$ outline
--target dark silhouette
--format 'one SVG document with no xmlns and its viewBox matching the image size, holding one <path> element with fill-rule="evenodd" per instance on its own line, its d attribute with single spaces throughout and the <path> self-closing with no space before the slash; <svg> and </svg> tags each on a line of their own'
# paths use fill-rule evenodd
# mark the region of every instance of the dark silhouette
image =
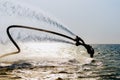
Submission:
<svg viewBox="0 0 120 80">
<path fill-rule="evenodd" d="M 87 51 L 90 55 L 90 57 L 93 57 L 94 53 L 94 49 L 90 46 L 91 45 L 85 44 L 85 42 L 79 37 L 77 35 L 75 39 L 66 35 L 52 31 L 47 30 L 43 29 L 41 29 L 32 27 L 17 25 L 11 25 L 13 26 L 9 26 L 7 29 L 7 31 L 6 31 L 9 38 L 15 46 L 16 47 L 18 51 L 10 53 L 0 56 L 0 58 L 6 56 L 13 54 L 19 53 L 21 51 L 19 46 L 18 45 L 15 41 L 10 34 L 9 30 L 12 28 L 22 28 L 35 30 L 49 33 L 54 34 L 59 36 L 64 37 L 71 40 L 76 42 L 75 45 L 77 46 L 81 45 L 85 47 L 87 50 Z"/>
<path fill-rule="evenodd" d="M 93 55 L 94 55 L 94 49 L 92 48 L 93 47 L 87 44 L 85 44 L 85 42 L 80 37 L 76 36 L 75 42 L 76 41 L 76 46 L 79 46 L 80 45 L 84 46 L 87 49 L 87 51 L 90 55 L 91 58 L 93 58 Z M 82 41 L 80 42 L 80 41 Z M 81 42 L 83 42 L 81 43 Z"/>
<path fill-rule="evenodd" d="M 75 41 L 76 41 L 76 46 L 79 46 L 79 45 L 85 44 L 85 42 L 80 37 L 76 36 Z M 82 41 L 80 42 L 80 41 Z M 81 43 L 82 42 L 82 43 Z"/>
</svg>

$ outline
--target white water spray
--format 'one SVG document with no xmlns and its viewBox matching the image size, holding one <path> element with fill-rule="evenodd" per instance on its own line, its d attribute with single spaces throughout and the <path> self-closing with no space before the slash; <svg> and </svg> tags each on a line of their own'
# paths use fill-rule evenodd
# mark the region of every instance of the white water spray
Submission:
<svg viewBox="0 0 120 80">
<path fill-rule="evenodd" d="M 21 5 L 15 2 L 16 1 L 4 0 L 0 0 L 0 9 L 1 13 L 0 14 L 2 15 L 17 16 L 24 17 L 28 17 L 32 19 L 39 20 L 37 21 L 45 22 L 49 24 L 55 26 L 53 27 L 57 27 L 63 30 L 64 31 L 68 32 L 70 34 L 75 36 L 75 34 L 73 33 L 63 25 L 61 24 L 57 21 L 53 19 L 49 16 L 44 14 L 44 12 L 40 12 L 40 10 L 36 11 L 35 9 L 32 9 L 28 7 L 26 7 L 23 5 Z"/>
<path fill-rule="evenodd" d="M 6 53 L 11 52 L 16 50 L 13 45 L 14 44 L 8 43 L 10 42 L 8 36 L 7 38 L 6 29 L 7 27 L 14 24 L 19 25 L 24 25 L 29 26 L 46 29 L 49 30 L 57 31 L 58 32 L 71 36 L 75 38 L 76 35 L 73 33 L 63 25 L 59 23 L 55 20 L 39 11 L 37 11 L 28 7 L 24 7 L 24 5 L 21 5 L 15 2 L 16 1 L 4 0 L 0 0 L 0 33 L 1 31 L 0 40 L 1 44 L 0 45 L 0 53 Z M 4 60 L 12 58 L 10 59 L 14 61 L 18 60 L 29 59 L 34 59 L 29 56 L 33 55 L 36 56 L 40 55 L 39 57 L 43 55 L 43 54 L 47 56 L 48 58 L 48 54 L 52 54 L 53 52 L 53 55 L 51 56 L 49 55 L 49 57 L 56 56 L 55 55 L 63 57 L 64 55 L 67 60 L 68 56 L 67 55 L 71 56 L 70 54 L 76 55 L 75 58 L 80 54 L 79 58 L 83 59 L 84 58 L 80 57 L 82 53 L 83 52 L 79 52 L 82 51 L 86 54 L 84 51 L 85 50 L 80 50 L 80 47 L 77 47 L 77 48 L 74 46 L 63 44 L 63 46 L 60 48 L 56 46 L 58 46 L 59 46 L 63 43 L 59 44 L 52 45 L 54 44 L 49 45 L 48 43 L 43 46 L 44 45 L 39 44 L 40 49 L 36 48 L 39 46 L 36 43 L 40 41 L 41 40 L 45 41 L 46 40 L 51 40 L 52 37 L 54 40 L 60 41 L 61 39 L 59 40 L 60 37 L 55 38 L 55 36 L 46 33 L 33 31 L 32 30 L 18 29 L 13 29 L 12 31 L 11 29 L 11 34 L 14 38 L 16 40 L 21 44 L 20 47 L 22 49 L 21 56 L 21 58 L 19 54 L 18 53 L 18 57 L 17 57 L 13 55 L 15 57 L 10 57 L 12 56 L 2 59 Z M 44 49 L 42 48 L 46 46 L 50 46 L 49 47 L 54 49 L 58 51 L 52 51 L 51 53 L 51 49 Z M 32 46 L 33 53 L 32 50 L 31 52 L 28 46 Z M 29 41 L 32 43 L 26 43 L 26 41 L 29 42 Z M 63 50 L 62 47 L 63 47 L 64 48 L 64 52 L 62 52 Z M 42 49 L 46 51 L 41 52 Z M 31 55 L 28 56 L 29 52 Z M 57 47 L 58 49 L 55 49 L 55 47 Z M 35 55 L 36 51 L 38 53 Z M 27 54 L 22 54 L 22 53 L 26 53 Z M 60 55 L 61 53 L 63 55 Z M 35 56 L 34 58 L 36 59 Z M 60 54 L 58 54 L 59 52 Z M 38 58 L 37 60 L 39 60 Z M 6 60 L 8 61 L 10 60 Z M 33 45 L 30 45 L 31 44 Z M 68 46 L 70 47 L 67 47 Z"/>
</svg>

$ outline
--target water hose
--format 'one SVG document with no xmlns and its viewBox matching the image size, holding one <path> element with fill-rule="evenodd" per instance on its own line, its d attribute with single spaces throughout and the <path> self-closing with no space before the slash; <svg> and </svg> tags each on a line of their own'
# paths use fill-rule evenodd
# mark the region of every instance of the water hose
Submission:
<svg viewBox="0 0 120 80">
<path fill-rule="evenodd" d="M 76 36 L 76 38 L 75 39 L 66 35 L 56 32 L 48 30 L 42 29 L 31 27 L 19 25 L 12 25 L 8 27 L 6 31 L 8 36 L 11 41 L 15 46 L 17 49 L 17 51 L 15 52 L 13 52 L 0 56 L 0 58 L 3 57 L 13 54 L 16 54 L 20 52 L 21 50 L 17 43 L 15 41 L 12 37 L 10 33 L 10 29 L 13 28 L 22 28 L 34 30 L 45 32 L 57 35 L 71 40 L 74 41 L 75 41 L 75 45 L 77 46 L 81 45 L 85 47 L 87 51 L 90 55 L 91 59 L 93 57 L 94 53 L 94 48 L 93 50 L 92 46 L 89 45 L 84 42 L 80 37 Z"/>
</svg>

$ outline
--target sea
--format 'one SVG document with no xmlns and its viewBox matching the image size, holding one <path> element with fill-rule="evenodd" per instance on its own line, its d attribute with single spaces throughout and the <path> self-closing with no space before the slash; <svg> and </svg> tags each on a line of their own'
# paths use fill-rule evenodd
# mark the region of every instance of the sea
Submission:
<svg viewBox="0 0 120 80">
<path fill-rule="evenodd" d="M 8 26 L 15 25 L 20 25 L 32 27 L 42 29 L 58 32 L 71 37 L 75 40 L 76 35 L 65 25 L 60 22 L 54 17 L 52 17 L 39 9 L 34 8 L 34 6 L 28 4 L 23 2 L 21 2 L 14 0 L 0 0 L 0 53 L 0 80 L 120 80 L 120 44 L 91 44 L 94 49 L 95 49 L 95 53 L 93 58 L 90 58 L 90 56 L 86 51 L 86 49 L 82 46 L 78 46 L 72 45 L 76 43 L 68 39 L 62 38 L 60 36 L 49 34 L 44 32 L 40 32 L 31 30 L 18 28 L 16 29 L 11 29 L 10 32 L 11 35 L 15 40 L 19 46 L 21 50 L 21 52 L 17 54 L 13 54 L 16 50 L 15 46 L 10 41 L 6 32 L 6 30 Z"/>
<path fill-rule="evenodd" d="M 62 43 L 57 43 L 58 44 L 57 45 L 62 46 L 65 50 L 61 49 L 62 48 L 60 47 L 58 47 L 55 49 L 60 48 L 60 49 L 57 51 L 62 50 L 60 53 L 58 52 L 59 56 L 54 54 L 46 56 L 48 57 L 46 58 L 45 59 L 46 55 L 43 55 L 44 59 L 39 56 L 36 57 L 34 56 L 36 59 L 29 60 L 31 59 L 28 58 L 24 59 L 25 57 L 18 61 L 14 61 L 14 58 L 15 56 L 13 57 L 12 58 L 14 62 L 15 63 L 9 62 L 11 58 L 11 57 L 6 57 L 8 58 L 2 61 L 7 61 L 8 59 L 8 62 L 4 62 L 0 63 L 0 80 L 120 80 L 120 44 L 92 44 L 92 45 L 95 50 L 95 54 L 93 59 L 89 58 L 89 56 L 85 57 L 84 57 L 85 55 L 84 54 L 76 57 L 75 54 L 69 53 L 73 51 L 73 52 L 77 50 L 75 46 L 71 46 L 67 44 Z M 66 55 L 67 53 L 68 51 L 68 54 L 72 54 L 72 56 L 68 55 Z M 42 46 L 44 45 L 45 47 L 46 43 L 44 44 L 43 44 L 42 42 Z M 51 51 L 52 49 L 48 50 L 52 52 L 54 53 L 54 51 Z M 56 43 L 54 44 L 51 45 L 54 46 L 56 45 Z M 64 47 L 61 45 L 64 44 Z M 44 49 L 47 48 L 46 46 Z M 51 44 L 49 44 L 50 47 Z M 51 54 L 48 52 L 47 52 L 47 53 Z M 50 58 L 51 56 L 52 58 L 52 59 Z M 19 59 L 17 58 L 15 58 L 15 59 Z M 32 58 L 34 57 L 29 57 Z M 23 55 L 25 56 L 25 54 Z M 33 54 L 35 55 L 37 54 Z M 79 56 L 79 60 L 78 58 Z M 48 43 L 47 44 L 48 46 Z M 17 54 L 16 56 L 17 57 Z M 20 55 L 19 56 L 20 58 Z M 55 57 L 52 57 L 53 56 Z"/>
<path fill-rule="evenodd" d="M 98 60 L 97 61 L 103 62 L 101 63 L 103 64 L 100 69 L 95 69 L 97 68 L 94 69 L 99 77 L 100 77 L 100 80 L 120 80 L 120 44 L 100 44 L 98 45 L 94 45 L 95 50 L 98 52 L 98 53 L 99 54 L 94 57 Z"/>
</svg>

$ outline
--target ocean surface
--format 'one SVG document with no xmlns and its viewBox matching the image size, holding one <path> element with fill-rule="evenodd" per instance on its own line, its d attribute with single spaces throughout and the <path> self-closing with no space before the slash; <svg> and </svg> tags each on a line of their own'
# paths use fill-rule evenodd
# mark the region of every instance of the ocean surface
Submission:
<svg viewBox="0 0 120 80">
<path fill-rule="evenodd" d="M 101 80 L 120 80 L 120 44 L 101 44 L 99 45 L 94 45 L 95 50 L 98 52 L 98 53 L 99 54 L 94 57 L 98 60 L 95 61 L 99 61 L 102 62 L 103 66 L 102 64 L 101 68 L 97 69 L 95 67 L 94 71 L 95 70 L 97 75 L 99 76 Z"/>
<path fill-rule="evenodd" d="M 68 29 L 65 25 L 61 23 L 55 18 L 48 15 L 44 12 L 39 9 L 34 8 L 33 6 L 24 4 L 24 2 L 22 3 L 17 2 L 19 1 L 13 0 L 0 0 L 0 32 L 1 32 L 0 36 L 0 80 L 120 80 L 120 44 L 99 44 L 101 45 L 95 44 L 91 46 L 93 46 L 95 50 L 95 54 L 94 58 L 90 58 L 89 54 L 87 53 L 85 48 L 81 46 L 77 46 L 73 45 L 75 43 L 69 44 L 69 39 L 64 39 L 56 35 L 57 36 L 50 34 L 46 33 L 23 29 L 15 29 L 11 30 L 11 34 L 20 47 L 21 51 L 19 54 L 15 54 L 3 57 L 1 57 L 2 56 L 12 52 L 16 51 L 16 49 L 10 41 L 6 33 L 6 31 L 7 27 L 14 24 L 19 25 L 34 26 L 32 27 L 43 29 L 55 31 L 64 34 L 73 38 L 77 37 L 76 36 L 75 34 Z"/>
<path fill-rule="evenodd" d="M 93 59 L 90 59 L 88 56 L 84 58 L 83 59 L 84 55 L 78 56 L 77 58 L 75 55 L 77 54 L 71 54 L 76 57 L 74 57 L 70 58 L 72 57 L 69 55 L 64 56 L 68 51 L 68 55 L 71 51 L 75 52 L 77 47 L 72 46 L 68 47 L 70 45 L 68 45 L 64 47 L 62 46 L 65 50 L 65 51 L 59 47 L 58 47 L 55 49 L 60 48 L 59 50 L 63 50 L 60 54 L 55 56 L 55 54 L 49 55 L 48 54 L 47 58 L 39 59 L 40 56 L 36 57 L 37 60 L 33 59 L 31 62 L 30 59 L 23 59 L 23 62 L 22 59 L 13 63 L 11 62 L 4 62 L 0 63 L 0 80 L 120 80 L 120 44 L 95 44 L 91 46 L 93 46 L 95 50 L 95 55 Z M 5 61 L 10 60 L 10 57 L 8 57 Z M 55 45 L 56 44 L 52 45 L 55 46 Z M 14 57 L 11 58 L 14 59 Z M 52 59 L 50 58 L 51 56 L 52 58 Z M 78 57 L 80 58 L 78 59 L 77 59 Z M 66 45 L 65 43 L 64 45 Z M 50 49 L 49 51 L 51 51 Z M 47 53 L 49 53 L 48 51 Z M 32 58 L 31 56 L 30 58 Z M 16 59 L 18 59 L 17 57 Z M 50 44 L 49 45 L 50 47 Z M 66 47 L 68 48 L 65 48 Z M 64 54 L 61 54 L 62 53 Z M 45 58 L 45 55 L 44 56 Z M 52 57 L 53 56 L 55 57 Z M 60 56 L 62 57 L 59 57 Z M 53 59 L 55 60 L 52 60 Z"/>
</svg>

